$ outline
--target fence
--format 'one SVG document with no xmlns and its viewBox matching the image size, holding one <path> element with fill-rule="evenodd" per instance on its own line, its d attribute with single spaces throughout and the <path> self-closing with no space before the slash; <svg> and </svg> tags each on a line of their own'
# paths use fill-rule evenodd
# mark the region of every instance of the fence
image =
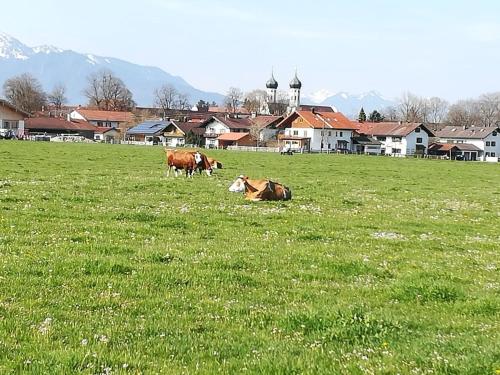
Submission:
<svg viewBox="0 0 500 375">
<path fill-rule="evenodd" d="M 227 148 L 228 150 L 239 151 L 261 152 L 280 152 L 280 148 L 278 147 L 261 147 L 241 146 L 228 146 Z"/>
</svg>

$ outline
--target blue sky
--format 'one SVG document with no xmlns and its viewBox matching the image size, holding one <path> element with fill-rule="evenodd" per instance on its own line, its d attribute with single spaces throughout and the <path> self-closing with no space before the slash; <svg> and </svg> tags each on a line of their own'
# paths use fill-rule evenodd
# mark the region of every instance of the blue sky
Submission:
<svg viewBox="0 0 500 375">
<path fill-rule="evenodd" d="M 391 99 L 407 90 L 423 96 L 440 96 L 452 101 L 461 98 L 473 97 L 485 92 L 500 91 L 500 1 L 478 0 L 474 1 L 452 0 L 419 1 L 371 0 L 348 1 L 324 0 L 299 1 L 269 0 L 238 1 L 164 0 L 119 1 L 91 0 L 84 1 L 60 0 L 17 0 L 2 3 L 2 19 L 0 29 L 31 46 L 45 44 L 101 55 L 117 57 L 141 64 L 158 66 L 173 74 L 181 76 L 198 88 L 224 93 L 231 85 L 247 90 L 263 87 L 273 65 L 280 88 L 286 88 L 297 66 L 305 94 L 324 89 L 333 92 L 345 91 L 357 94 L 375 89 Z"/>
</svg>

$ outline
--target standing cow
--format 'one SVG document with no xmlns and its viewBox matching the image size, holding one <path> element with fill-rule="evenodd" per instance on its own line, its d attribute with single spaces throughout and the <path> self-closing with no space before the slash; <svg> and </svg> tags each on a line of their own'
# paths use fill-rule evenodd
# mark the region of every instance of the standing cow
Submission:
<svg viewBox="0 0 500 375">
<path fill-rule="evenodd" d="M 192 177 L 195 170 L 199 168 L 205 170 L 208 176 L 210 176 L 212 172 L 212 169 L 205 155 L 197 151 L 193 152 L 181 151 L 165 149 L 166 154 L 167 170 L 167 178 L 170 174 L 170 170 L 174 170 L 175 176 L 176 178 L 178 170 L 184 170 L 186 174 L 186 177 Z"/>
<path fill-rule="evenodd" d="M 257 180 L 250 179 L 246 176 L 241 175 L 236 180 L 229 188 L 230 192 L 241 192 L 245 194 L 245 198 L 252 201 L 273 200 L 290 200 L 292 196 L 291 191 L 289 188 L 281 184 L 265 179 Z"/>
</svg>

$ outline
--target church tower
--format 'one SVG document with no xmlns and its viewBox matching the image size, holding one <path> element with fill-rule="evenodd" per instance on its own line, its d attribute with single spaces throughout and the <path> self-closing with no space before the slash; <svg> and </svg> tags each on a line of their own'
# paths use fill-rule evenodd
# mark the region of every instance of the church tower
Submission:
<svg viewBox="0 0 500 375">
<path fill-rule="evenodd" d="M 267 91 L 267 103 L 276 103 L 277 99 L 277 95 L 278 83 L 275 79 L 274 77 L 274 73 L 272 72 L 271 78 L 267 81 L 266 85 Z"/>
<path fill-rule="evenodd" d="M 297 76 L 297 72 L 295 72 L 295 76 L 294 77 L 290 83 L 290 90 L 289 105 L 288 112 L 290 113 L 296 110 L 300 105 L 300 93 L 302 85 L 301 81 L 299 80 Z"/>
</svg>

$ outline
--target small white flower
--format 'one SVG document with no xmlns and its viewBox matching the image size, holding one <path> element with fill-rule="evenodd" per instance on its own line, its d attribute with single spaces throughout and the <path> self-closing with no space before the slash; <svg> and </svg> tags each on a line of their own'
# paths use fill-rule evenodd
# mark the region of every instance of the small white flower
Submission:
<svg viewBox="0 0 500 375">
<path fill-rule="evenodd" d="M 86 339 L 82 339 L 81 341 L 81 345 L 84 346 L 86 346 L 88 344 L 88 340 Z"/>
</svg>

